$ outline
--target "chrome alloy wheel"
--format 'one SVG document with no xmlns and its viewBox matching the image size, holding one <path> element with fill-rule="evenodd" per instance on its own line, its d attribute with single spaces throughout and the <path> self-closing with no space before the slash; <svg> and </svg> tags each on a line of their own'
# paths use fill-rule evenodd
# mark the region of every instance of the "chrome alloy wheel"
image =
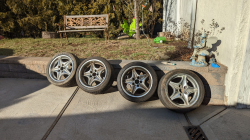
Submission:
<svg viewBox="0 0 250 140">
<path fill-rule="evenodd" d="M 183 108 L 187 108 L 195 104 L 197 101 L 200 95 L 200 88 L 197 81 L 191 76 L 187 74 L 182 73 L 178 73 L 169 78 L 169 79 L 165 86 L 165 93 L 167 94 L 167 98 L 169 98 L 172 103 L 173 104 L 178 107 Z"/>
<path fill-rule="evenodd" d="M 123 90 L 128 96 L 133 97 L 142 97 L 146 95 L 150 90 L 152 87 L 152 76 L 150 72 L 145 68 L 140 66 L 133 66 L 125 70 L 121 77 L 121 82 L 122 80 L 121 86 Z"/>
<path fill-rule="evenodd" d="M 65 55 L 61 55 L 55 58 L 52 61 L 49 67 L 49 74 L 50 78 L 57 82 L 62 82 L 68 79 L 72 73 L 73 71 L 73 65 L 74 65 L 72 60 L 69 56 Z"/>
<path fill-rule="evenodd" d="M 107 73 L 107 69 L 104 63 L 101 61 L 97 59 L 92 59 L 86 62 L 82 65 L 81 66 L 79 72 L 79 80 L 82 85 L 88 88 L 93 88 L 99 86 L 101 84 L 102 84 L 106 77 Z"/>
</svg>

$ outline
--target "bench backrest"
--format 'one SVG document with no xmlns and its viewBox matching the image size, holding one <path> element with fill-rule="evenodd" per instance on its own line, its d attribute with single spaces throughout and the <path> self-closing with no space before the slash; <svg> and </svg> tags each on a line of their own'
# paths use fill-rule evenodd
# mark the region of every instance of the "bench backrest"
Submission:
<svg viewBox="0 0 250 140">
<path fill-rule="evenodd" d="M 64 16 L 64 24 L 66 25 L 66 29 L 75 29 L 92 28 L 108 28 L 108 22 L 109 18 L 108 14 L 104 14 L 100 15 L 68 15 Z"/>
</svg>

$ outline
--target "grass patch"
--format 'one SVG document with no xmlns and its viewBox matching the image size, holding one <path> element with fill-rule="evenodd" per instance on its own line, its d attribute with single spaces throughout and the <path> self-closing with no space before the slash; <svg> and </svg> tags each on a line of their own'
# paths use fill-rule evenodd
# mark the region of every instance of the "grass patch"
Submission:
<svg viewBox="0 0 250 140">
<path fill-rule="evenodd" d="M 103 57 L 107 59 L 138 60 L 157 60 L 162 59 L 158 55 L 158 53 L 162 53 L 166 54 L 171 51 L 171 57 L 176 59 L 180 58 L 182 61 L 182 57 L 174 56 L 176 46 L 186 48 L 187 44 L 186 42 L 181 42 L 179 41 L 175 43 L 173 42 L 166 44 L 154 44 L 153 39 L 149 40 L 149 44 L 153 44 L 151 47 L 147 45 L 147 39 L 136 40 L 134 39 L 111 40 L 105 45 L 105 39 L 101 38 L 86 37 L 84 38 L 69 38 L 69 43 L 63 38 L 63 46 L 60 45 L 60 38 L 56 39 L 44 39 L 40 38 L 32 39 L 34 38 L 9 39 L 5 39 L 0 41 L 0 55 L 5 55 L 9 56 L 11 55 L 15 56 L 32 57 L 51 57 L 60 52 L 69 52 L 74 54 L 80 58 L 86 58 L 94 56 L 99 56 Z M 179 51 L 182 49 L 178 48 L 178 55 L 183 54 Z M 153 47 L 158 47 L 157 49 Z"/>
</svg>

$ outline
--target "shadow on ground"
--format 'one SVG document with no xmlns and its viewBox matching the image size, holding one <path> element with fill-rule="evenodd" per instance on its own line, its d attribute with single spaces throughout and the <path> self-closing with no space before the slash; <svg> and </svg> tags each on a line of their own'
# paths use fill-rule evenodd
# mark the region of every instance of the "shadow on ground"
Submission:
<svg viewBox="0 0 250 140">
<path fill-rule="evenodd" d="M 8 56 L 12 56 L 14 53 L 12 49 L 0 48 L 0 55 Z"/>
</svg>

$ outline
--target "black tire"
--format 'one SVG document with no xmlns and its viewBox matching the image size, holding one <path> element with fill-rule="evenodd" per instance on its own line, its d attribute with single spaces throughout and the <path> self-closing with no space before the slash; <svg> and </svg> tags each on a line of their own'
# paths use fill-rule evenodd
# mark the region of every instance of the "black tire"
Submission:
<svg viewBox="0 0 250 140">
<path fill-rule="evenodd" d="M 158 88 L 158 95 L 160 99 L 160 100 L 165 107 L 176 112 L 185 113 L 193 110 L 199 107 L 203 101 L 205 93 L 205 91 L 204 86 L 200 78 L 194 73 L 188 70 L 182 69 L 177 69 L 172 71 L 171 71 L 162 77 L 159 83 Z M 186 86 L 180 85 L 183 86 L 182 87 L 174 85 L 175 84 L 179 85 L 181 84 L 176 84 L 179 83 L 184 78 L 182 77 L 179 82 L 178 80 L 178 74 L 179 76 L 184 75 L 186 75 L 187 82 L 183 82 L 183 83 L 187 83 Z M 171 83 L 172 86 L 169 85 L 170 81 L 174 83 Z M 186 99 L 188 100 L 185 100 L 184 96 L 188 97 Z M 182 107 L 181 102 L 183 102 L 183 106 Z M 188 103 L 188 104 L 183 101 L 187 101 Z M 193 84 L 193 90 L 192 88 L 191 84 L 192 86 Z M 177 96 L 172 96 L 172 95 L 176 95 Z M 190 101 L 191 104 L 189 104 L 189 101 Z M 174 86 L 176 87 L 178 88 L 174 88 Z M 178 97 L 178 98 L 174 98 L 174 97 Z M 183 93 L 185 93 L 185 96 L 184 95 Z M 175 81 L 175 82 L 172 81 L 176 80 Z M 193 97 L 190 96 L 194 95 L 193 96 Z M 172 98 L 172 99 L 169 98 L 173 97 Z M 172 94 L 170 93 L 173 92 Z M 178 92 L 180 93 L 176 93 L 177 92 Z"/>
<path fill-rule="evenodd" d="M 48 64 L 46 70 L 46 74 L 48 81 L 54 85 L 62 87 L 67 87 L 72 86 L 76 83 L 75 80 L 75 74 L 80 61 L 76 56 L 70 53 L 64 52 L 60 52 L 62 53 L 58 53 L 55 55 L 53 57 Z M 69 75 L 63 72 L 66 72 L 63 70 L 66 70 L 66 66 L 63 67 L 65 68 L 58 68 L 59 64 L 58 61 L 60 56 L 63 63 L 70 62 L 69 66 L 67 66 L 67 67 L 71 67 L 71 69 L 67 69 L 70 73 Z M 56 72 L 60 71 L 64 73 L 63 78 L 60 78 L 58 81 L 57 77 L 60 76 L 56 74 L 59 74 Z M 56 66 L 58 70 L 54 71 L 53 73 L 52 68 L 52 67 L 56 68 Z M 54 65 L 58 64 L 57 65 L 57 66 Z M 70 61 L 65 61 L 68 60 Z"/>
<path fill-rule="evenodd" d="M 147 100 L 153 96 L 157 88 L 158 78 L 157 80 L 157 75 L 153 68 L 147 64 L 140 62 L 132 62 L 123 67 L 120 71 L 117 78 L 117 86 L 119 91 L 124 98 L 130 101 L 135 102 L 142 102 Z M 137 73 L 137 77 L 135 76 L 137 78 L 133 78 L 133 74 L 133 73 Z M 128 79 L 126 79 L 128 83 L 126 84 L 125 79 L 126 75 Z M 133 90 L 133 87 L 137 89 Z M 128 88 L 128 84 L 129 86 L 131 89 Z M 140 73 L 138 75 L 138 72 L 142 72 Z M 135 72 L 131 72 L 135 70 Z M 128 82 L 128 80 L 132 80 L 130 81 Z M 145 87 L 146 85 L 146 89 Z"/>
<path fill-rule="evenodd" d="M 79 66 L 77 70 L 76 76 L 76 80 L 77 84 L 83 91 L 94 94 L 98 94 L 103 93 L 110 88 L 113 82 L 114 76 L 114 70 L 111 64 L 105 59 L 101 57 L 90 57 L 92 58 L 85 59 Z M 93 61 L 94 66 L 93 69 L 98 71 L 89 73 L 85 70 L 89 70 L 90 71 L 91 66 L 90 66 Z M 90 82 L 92 76 L 94 81 L 97 78 L 99 81 Z M 103 68 L 105 68 L 105 70 L 99 71 L 96 69 L 100 69 L 102 65 Z M 86 73 L 91 75 L 81 76 L 79 75 L 83 75 Z M 96 68 L 97 65 L 101 66 L 98 68 Z M 94 85 L 94 82 L 95 82 L 96 85 Z M 98 77 L 99 75 L 100 79 Z M 90 83 L 90 84 L 88 83 L 89 81 Z M 106 67 L 103 67 L 104 66 Z M 100 80 L 101 79 L 103 80 Z"/>
</svg>

